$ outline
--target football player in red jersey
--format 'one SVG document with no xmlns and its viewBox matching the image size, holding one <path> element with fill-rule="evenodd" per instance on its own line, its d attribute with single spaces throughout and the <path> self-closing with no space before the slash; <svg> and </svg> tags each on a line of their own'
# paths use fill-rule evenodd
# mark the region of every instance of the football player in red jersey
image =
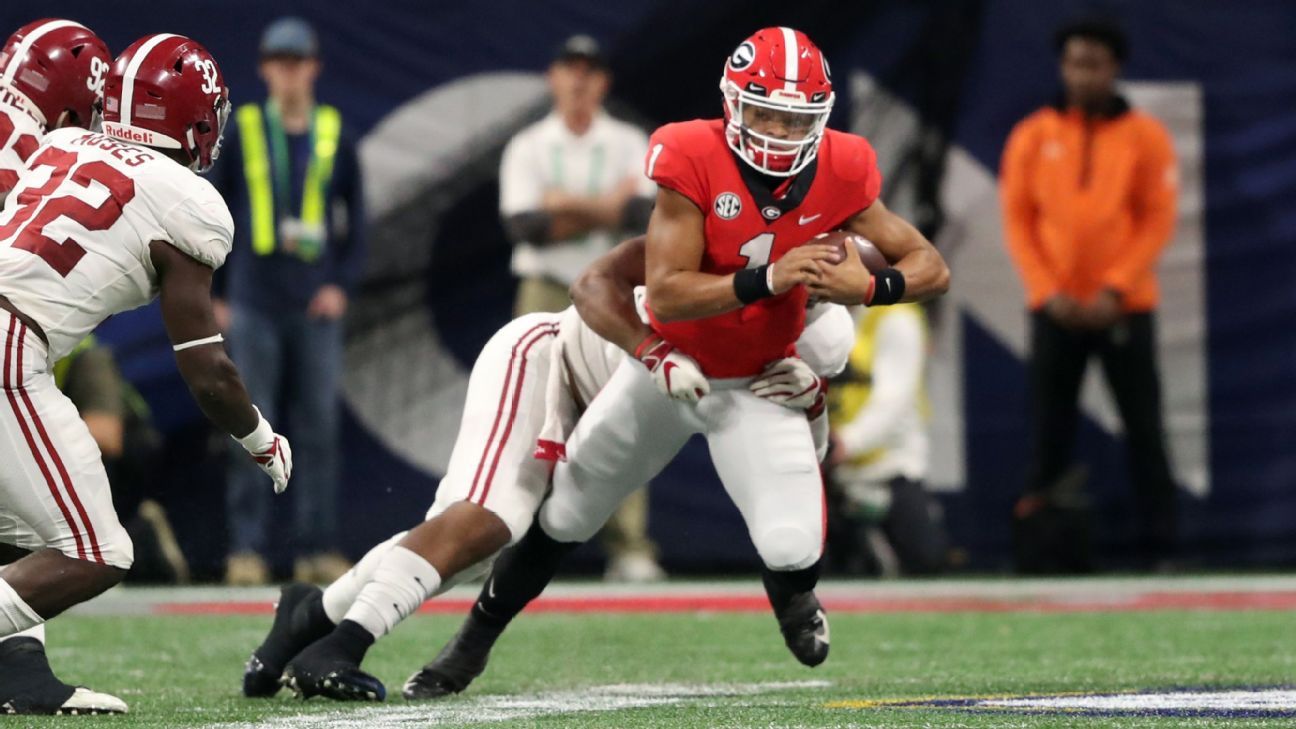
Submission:
<svg viewBox="0 0 1296 729">
<path fill-rule="evenodd" d="M 652 331 L 632 350 L 641 362 L 626 359 L 585 413 L 567 442 L 568 461 L 557 464 L 551 493 L 527 536 L 501 556 L 467 621 L 445 650 L 410 681 L 425 698 L 460 691 L 484 669 L 489 650 L 509 621 L 540 591 L 564 554 L 593 536 L 623 497 L 659 473 L 693 433 L 704 433 L 721 481 L 742 514 L 764 566 L 763 580 L 786 644 L 798 660 L 813 667 L 827 658 L 829 637 L 826 617 L 814 593 L 824 536 L 824 497 L 809 426 L 803 414 L 757 396 L 764 382 L 796 361 L 795 342 L 804 325 L 809 297 L 850 304 L 883 305 L 927 299 L 945 292 L 950 275 L 940 255 L 915 228 L 886 209 L 878 197 L 881 182 L 872 148 L 864 138 L 824 128 L 834 100 L 828 65 L 818 48 L 799 31 L 780 27 L 758 30 L 731 54 L 723 74 L 724 120 L 671 123 L 652 135 L 645 172 L 660 185 L 647 236 L 646 275 Z M 847 259 L 838 266 L 836 249 L 814 242 L 815 235 L 844 228 L 872 240 L 893 266 L 873 275 L 863 265 L 854 246 L 846 246 Z M 600 329 L 597 323 L 614 320 L 582 307 L 607 305 L 574 297 L 583 319 L 609 341 L 628 342 L 616 331 Z"/>
<path fill-rule="evenodd" d="M 548 488 L 551 466 L 575 420 L 649 330 L 636 293 L 644 282 L 644 241 L 642 236 L 620 244 L 585 270 L 571 289 L 578 301 L 597 300 L 599 306 L 578 308 L 599 318 L 597 325 L 586 324 L 575 306 L 561 312 L 528 314 L 511 321 L 491 338 L 474 363 L 458 433 L 447 470 L 424 522 L 371 548 L 354 568 L 323 590 L 313 585 L 291 584 L 282 591 L 269 632 L 245 665 L 243 691 L 249 697 L 270 697 L 284 684 L 303 698 L 320 695 L 339 700 L 385 700 L 387 687 L 360 667 L 369 648 L 420 606 L 456 583 L 486 573 L 500 550 L 526 536 Z M 815 306 L 797 346 L 805 359 L 790 360 L 753 387 L 772 402 L 803 412 L 822 428 L 822 443 L 826 451 L 827 427 L 820 377 L 831 377 L 845 368 L 854 337 L 854 325 L 845 307 L 826 303 Z M 405 683 L 403 694 L 410 699 L 432 698 L 462 690 L 485 663 L 444 676 L 436 666 L 419 671 Z M 558 565 L 528 572 L 530 583 L 545 584 Z M 618 334 L 608 342 L 593 329 Z"/>
</svg>

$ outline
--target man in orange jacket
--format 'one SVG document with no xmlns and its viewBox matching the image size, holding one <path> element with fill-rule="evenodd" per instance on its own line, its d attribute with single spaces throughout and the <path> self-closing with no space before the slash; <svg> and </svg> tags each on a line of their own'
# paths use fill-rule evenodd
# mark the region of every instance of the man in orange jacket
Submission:
<svg viewBox="0 0 1296 729">
<path fill-rule="evenodd" d="M 1008 247 L 1024 279 L 1032 325 L 1031 389 L 1034 448 L 1028 487 L 1014 514 L 1024 520 L 1048 503 L 1047 494 L 1069 469 L 1078 413 L 1078 396 L 1088 358 L 1097 354 L 1125 425 L 1131 477 L 1137 492 L 1142 555 L 1156 562 L 1169 556 L 1175 536 L 1175 484 L 1169 469 L 1163 432 L 1153 313 L 1159 300 L 1155 264 L 1174 230 L 1177 190 L 1176 165 L 1170 137 L 1160 121 L 1134 109 L 1116 92 L 1115 82 L 1126 55 L 1126 39 L 1118 27 L 1101 22 L 1079 22 L 1060 29 L 1057 40 L 1064 94 L 1056 104 L 1039 109 L 1015 126 L 1002 157 L 1001 196 Z"/>
</svg>

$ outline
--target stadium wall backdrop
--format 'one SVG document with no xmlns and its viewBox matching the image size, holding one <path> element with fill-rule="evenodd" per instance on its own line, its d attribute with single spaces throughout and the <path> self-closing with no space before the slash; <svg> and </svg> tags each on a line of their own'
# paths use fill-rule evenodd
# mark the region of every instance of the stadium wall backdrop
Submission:
<svg viewBox="0 0 1296 729">
<path fill-rule="evenodd" d="M 479 346 L 507 318 L 512 292 L 493 176 L 504 139 L 542 111 L 541 72 L 555 44 L 575 30 L 592 33 L 610 50 L 617 111 L 646 125 L 720 113 L 712 71 L 748 29 L 775 22 L 801 27 L 824 48 L 843 93 L 832 125 L 869 135 L 879 150 L 888 202 L 928 223 L 955 270 L 956 288 L 939 313 L 935 369 L 937 476 L 955 540 L 969 547 L 975 565 L 994 568 L 1007 560 L 1010 533 L 1006 515 L 1025 471 L 1024 321 L 1014 281 L 1000 246 L 993 180 L 1010 125 L 1053 96 L 1052 28 L 1092 7 L 1084 2 L 833 3 L 711 2 L 548 3 L 542 19 L 523 1 L 477 3 L 470 10 L 439 13 L 406 4 L 371 3 L 363 17 L 338 0 L 306 4 L 202 1 L 150 4 L 147 19 L 102 3 L 70 0 L 42 10 L 87 22 L 117 51 L 143 32 L 164 28 L 199 38 L 220 58 L 237 102 L 260 96 L 253 29 L 286 12 L 301 12 L 319 29 L 326 62 L 320 95 L 367 135 L 363 149 L 374 221 L 373 256 L 348 334 L 345 513 L 354 515 L 345 547 L 357 549 L 413 519 L 429 502 L 450 444 L 468 367 Z M 1186 175 L 1179 231 L 1163 266 L 1162 348 L 1168 426 L 1179 479 L 1186 557 L 1202 564 L 1270 564 L 1296 561 L 1296 345 L 1296 290 L 1289 284 L 1296 262 L 1295 178 L 1296 107 L 1273 101 L 1296 97 L 1287 30 L 1296 24 L 1296 6 L 1273 1 L 1237 13 L 1143 2 L 1117 6 L 1134 48 L 1126 69 L 1137 99 L 1171 126 Z M 170 435 L 172 458 L 159 465 L 166 500 L 200 572 L 224 552 L 210 515 L 221 510 L 219 467 L 173 368 L 155 309 L 111 320 L 102 332 Z M 654 485 L 652 529 L 676 569 L 717 569 L 755 563 L 740 522 L 695 443 Z M 1087 397 L 1078 456 L 1091 464 L 1100 552 L 1115 564 L 1128 538 L 1126 478 L 1113 419 L 1095 389 Z M 9 2 L 0 9 L 0 27 L 16 27 L 32 19 L 30 6 Z M 937 130 L 948 143 L 937 159 L 918 145 L 918 130 Z M 204 475 L 195 485 L 192 465 L 206 456 Z"/>
</svg>

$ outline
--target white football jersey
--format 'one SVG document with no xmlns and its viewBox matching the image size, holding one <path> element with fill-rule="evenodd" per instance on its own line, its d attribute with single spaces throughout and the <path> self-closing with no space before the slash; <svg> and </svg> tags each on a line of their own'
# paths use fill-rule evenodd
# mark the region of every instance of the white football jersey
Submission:
<svg viewBox="0 0 1296 729">
<path fill-rule="evenodd" d="M 10 89 L 0 86 L 0 201 L 15 186 L 27 160 L 37 148 L 44 134 L 43 126 L 35 117 L 27 111 L 25 103 L 16 97 Z"/>
<path fill-rule="evenodd" d="M 159 152 L 80 129 L 63 129 L 49 132 L 26 165 L 0 216 L 0 293 L 41 326 L 49 340 L 51 362 L 65 356 L 106 317 L 147 304 L 158 292 L 158 280 L 148 248 L 152 241 L 165 241 L 204 264 L 218 269 L 230 251 L 234 224 L 225 202 L 210 183 Z"/>
</svg>

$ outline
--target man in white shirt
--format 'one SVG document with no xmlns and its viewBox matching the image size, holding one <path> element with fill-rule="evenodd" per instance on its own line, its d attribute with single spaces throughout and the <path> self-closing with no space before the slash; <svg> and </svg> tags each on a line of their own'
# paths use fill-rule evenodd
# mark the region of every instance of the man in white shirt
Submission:
<svg viewBox="0 0 1296 729">
<path fill-rule="evenodd" d="M 644 232 L 651 209 L 654 184 L 641 173 L 647 150 L 647 135 L 639 128 L 608 115 L 602 107 L 611 81 L 605 57 L 593 37 L 577 34 L 561 45 L 546 75 L 554 101 L 552 113 L 516 134 L 504 150 L 500 178 L 500 213 L 505 230 L 515 245 L 511 268 L 520 281 L 515 306 L 515 317 L 537 312 L 559 312 L 571 304 L 567 290 L 578 274 L 620 240 Z M 643 491 L 626 501 L 602 533 L 609 560 L 607 576 L 614 580 L 639 582 L 660 579 L 663 575 L 646 534 L 647 502 Z"/>
</svg>

